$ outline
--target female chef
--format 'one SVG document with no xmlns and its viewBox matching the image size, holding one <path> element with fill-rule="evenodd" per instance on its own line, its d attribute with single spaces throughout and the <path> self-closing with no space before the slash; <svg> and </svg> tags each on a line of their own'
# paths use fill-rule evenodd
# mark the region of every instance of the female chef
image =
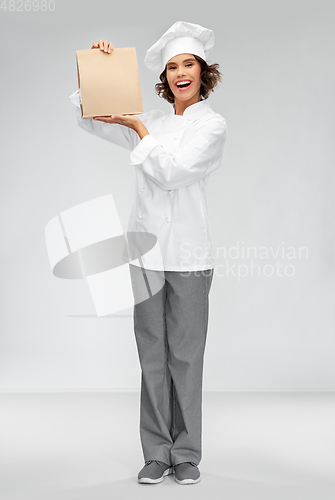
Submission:
<svg viewBox="0 0 335 500">
<path fill-rule="evenodd" d="M 207 57 L 214 44 L 214 32 L 199 25 L 179 21 L 172 25 L 146 53 L 145 64 L 159 76 L 161 82 L 156 85 L 157 93 L 172 105 L 169 113 L 157 110 L 139 115 L 116 115 L 83 119 L 78 108 L 77 115 L 79 125 L 87 131 L 130 150 L 130 165 L 134 166 L 136 175 L 136 191 L 127 232 L 146 232 L 156 235 L 161 252 L 161 260 L 154 254 L 143 255 L 142 264 L 129 265 L 135 298 L 134 315 L 134 328 L 141 368 L 140 434 L 145 464 L 138 476 L 139 483 L 159 483 L 167 475 L 174 472 L 176 482 L 182 485 L 200 482 L 199 464 L 202 450 L 202 381 L 204 352 L 207 333 L 209 303 L 208 298 L 213 276 L 214 263 L 208 218 L 205 186 L 211 173 L 221 165 L 226 135 L 226 123 L 222 116 L 211 109 L 207 98 L 221 79 L 217 64 L 207 65 Z M 141 280 L 164 271 L 164 285 L 146 300 L 136 300 Z M 100 40 L 91 46 L 108 54 L 112 53 L 114 44 Z"/>
</svg>

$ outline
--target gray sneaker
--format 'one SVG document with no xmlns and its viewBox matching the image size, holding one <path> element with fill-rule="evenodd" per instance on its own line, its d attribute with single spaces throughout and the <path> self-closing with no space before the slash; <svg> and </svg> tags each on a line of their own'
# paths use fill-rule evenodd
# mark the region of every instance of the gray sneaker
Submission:
<svg viewBox="0 0 335 500">
<path fill-rule="evenodd" d="M 198 483 L 201 479 L 200 472 L 196 464 L 192 462 L 183 462 L 174 466 L 175 472 L 175 481 L 179 484 L 191 484 Z"/>
<path fill-rule="evenodd" d="M 146 461 L 144 466 L 141 470 L 138 475 L 138 482 L 141 483 L 150 483 L 150 484 L 162 482 L 165 476 L 173 473 L 174 471 L 173 467 L 163 462 L 155 460 Z"/>
</svg>

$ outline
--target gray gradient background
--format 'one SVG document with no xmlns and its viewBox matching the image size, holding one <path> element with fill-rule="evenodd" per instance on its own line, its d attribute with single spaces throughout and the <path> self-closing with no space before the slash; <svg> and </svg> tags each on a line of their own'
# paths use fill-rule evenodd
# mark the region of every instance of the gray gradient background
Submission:
<svg viewBox="0 0 335 500">
<path fill-rule="evenodd" d="M 211 107 L 224 116 L 229 127 L 223 166 L 211 176 L 208 185 L 208 204 L 214 247 L 252 246 L 308 248 L 308 259 L 294 259 L 295 273 L 293 277 L 254 277 L 214 276 L 211 297 L 210 321 L 205 358 L 204 389 L 260 390 L 335 389 L 334 178 L 334 4 L 330 1 L 268 1 L 264 0 L 169 2 L 164 9 L 155 2 L 140 2 L 75 1 L 55 0 L 55 12 L 1 12 L 1 213 L 2 243 L 0 369 L 0 390 L 86 390 L 123 390 L 140 388 L 140 372 L 130 309 L 106 318 L 96 318 L 86 282 L 57 279 L 51 274 L 43 230 L 49 220 L 64 210 L 93 198 L 113 193 L 124 230 L 127 226 L 134 189 L 134 171 L 128 164 L 128 152 L 86 133 L 77 126 L 74 107 L 67 97 L 77 88 L 75 50 L 89 48 L 93 41 L 106 38 L 119 47 L 136 46 L 139 64 L 144 110 L 171 108 L 154 93 L 154 85 L 159 79 L 142 64 L 146 51 L 174 21 L 183 20 L 201 24 L 214 30 L 217 40 L 209 62 L 220 62 L 224 82 L 210 99 Z M 220 255 L 216 264 L 225 264 Z"/>
</svg>

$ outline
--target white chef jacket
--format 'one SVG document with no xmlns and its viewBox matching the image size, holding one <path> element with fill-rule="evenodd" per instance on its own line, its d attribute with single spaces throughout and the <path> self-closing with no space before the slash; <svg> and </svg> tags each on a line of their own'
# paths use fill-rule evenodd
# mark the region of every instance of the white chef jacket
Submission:
<svg viewBox="0 0 335 500">
<path fill-rule="evenodd" d="M 90 133 L 130 150 L 130 165 L 134 166 L 136 177 L 136 189 L 128 225 L 128 232 L 148 232 L 154 234 L 157 238 L 162 258 L 157 258 L 150 252 L 142 257 L 142 263 L 131 262 L 151 270 L 182 271 L 192 271 L 210 269 L 214 267 L 215 261 L 211 239 L 205 186 L 211 173 L 221 165 L 227 130 L 224 118 L 210 108 L 207 98 L 187 107 L 182 115 L 176 115 L 174 103 L 169 112 L 155 110 L 137 115 L 150 133 L 141 140 L 136 132 L 128 127 L 117 124 L 110 124 L 88 118 L 82 119 L 80 108 L 77 109 L 77 118 L 79 126 Z"/>
</svg>

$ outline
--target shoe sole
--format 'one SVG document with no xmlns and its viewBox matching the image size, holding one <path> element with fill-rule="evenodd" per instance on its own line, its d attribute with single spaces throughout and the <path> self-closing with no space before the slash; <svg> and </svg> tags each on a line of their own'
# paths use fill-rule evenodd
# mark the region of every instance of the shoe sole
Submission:
<svg viewBox="0 0 335 500">
<path fill-rule="evenodd" d="M 172 474 L 174 471 L 173 467 L 166 469 L 161 477 L 156 479 L 148 478 L 142 478 L 138 479 L 138 481 L 139 483 L 154 484 L 162 482 L 165 476 L 168 475 Z"/>
<path fill-rule="evenodd" d="M 189 479 L 179 480 L 175 475 L 175 481 L 179 484 L 183 485 L 188 484 L 195 484 L 201 481 L 201 476 L 198 477 L 200 478 L 194 479 Z"/>
</svg>

